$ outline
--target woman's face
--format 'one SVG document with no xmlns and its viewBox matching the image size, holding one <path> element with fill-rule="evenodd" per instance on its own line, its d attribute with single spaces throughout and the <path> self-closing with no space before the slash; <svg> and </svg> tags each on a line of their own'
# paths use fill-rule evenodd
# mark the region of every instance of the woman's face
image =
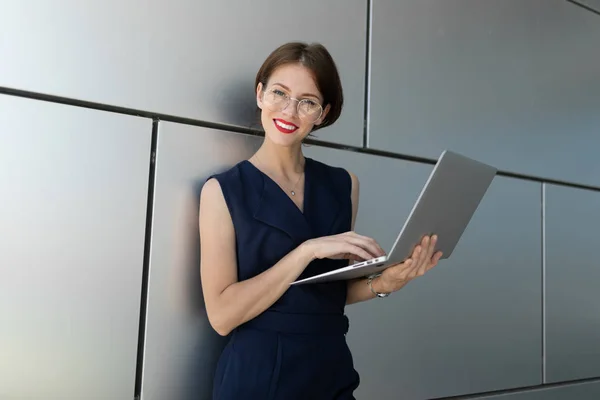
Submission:
<svg viewBox="0 0 600 400">
<path fill-rule="evenodd" d="M 300 143 L 310 133 L 314 126 L 322 122 L 329 108 L 322 106 L 323 100 L 321 94 L 317 88 L 310 70 L 299 64 L 289 64 L 277 68 L 270 77 L 265 87 L 259 84 L 257 88 L 257 103 L 261 111 L 261 121 L 267 139 L 281 146 L 292 146 Z"/>
</svg>

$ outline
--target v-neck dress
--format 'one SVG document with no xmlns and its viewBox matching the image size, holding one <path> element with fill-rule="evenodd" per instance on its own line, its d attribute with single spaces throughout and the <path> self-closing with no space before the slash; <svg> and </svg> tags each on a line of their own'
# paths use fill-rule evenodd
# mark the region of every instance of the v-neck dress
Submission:
<svg viewBox="0 0 600 400">
<path fill-rule="evenodd" d="M 346 281 L 292 286 L 267 310 L 234 330 L 218 361 L 214 378 L 213 399 L 224 400 L 258 399 L 313 400 L 354 399 L 353 393 L 359 384 L 359 376 L 354 368 L 353 359 L 346 341 L 349 322 L 344 312 L 347 292 Z M 351 179 L 347 171 L 306 157 L 303 212 L 274 181 L 248 161 L 244 160 L 226 171 L 212 176 L 219 181 L 235 230 L 238 281 L 247 280 L 265 271 L 306 240 L 346 232 L 351 229 L 352 212 L 351 195 Z M 311 262 L 299 278 L 347 266 L 349 261 L 324 259 Z"/>
</svg>

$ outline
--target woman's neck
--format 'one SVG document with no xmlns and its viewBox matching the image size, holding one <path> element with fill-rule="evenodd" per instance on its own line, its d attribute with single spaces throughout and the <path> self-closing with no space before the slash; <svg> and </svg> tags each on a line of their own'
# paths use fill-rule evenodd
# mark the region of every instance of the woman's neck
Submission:
<svg viewBox="0 0 600 400">
<path fill-rule="evenodd" d="M 286 147 L 277 146 L 265 141 L 261 147 L 257 151 L 252 158 L 257 161 L 260 167 L 267 169 L 269 173 L 288 179 L 296 176 L 304 172 L 305 159 L 300 146 Z"/>
</svg>

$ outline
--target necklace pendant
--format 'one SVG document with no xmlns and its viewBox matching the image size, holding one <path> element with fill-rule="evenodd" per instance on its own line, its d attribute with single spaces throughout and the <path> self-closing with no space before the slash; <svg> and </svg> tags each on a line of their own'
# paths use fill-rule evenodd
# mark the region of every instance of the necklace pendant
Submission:
<svg viewBox="0 0 600 400">
<path fill-rule="evenodd" d="M 295 196 L 295 191 L 292 190 L 291 193 L 292 196 Z"/>
</svg>

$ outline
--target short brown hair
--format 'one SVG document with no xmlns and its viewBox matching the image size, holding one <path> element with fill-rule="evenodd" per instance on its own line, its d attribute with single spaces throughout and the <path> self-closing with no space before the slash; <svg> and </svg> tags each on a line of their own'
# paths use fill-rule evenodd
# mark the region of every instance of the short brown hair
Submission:
<svg viewBox="0 0 600 400">
<path fill-rule="evenodd" d="M 256 76 L 255 83 L 255 89 L 260 82 L 265 87 L 272 73 L 279 67 L 288 64 L 295 63 L 299 63 L 310 70 L 314 77 L 316 86 L 323 96 L 324 101 L 323 108 L 329 105 L 330 109 L 328 113 L 320 125 L 315 125 L 313 131 L 333 124 L 339 117 L 342 111 L 343 105 L 343 91 L 341 81 L 337 67 L 331 55 L 323 45 L 318 43 L 289 42 L 278 47 L 265 59 Z"/>
</svg>

